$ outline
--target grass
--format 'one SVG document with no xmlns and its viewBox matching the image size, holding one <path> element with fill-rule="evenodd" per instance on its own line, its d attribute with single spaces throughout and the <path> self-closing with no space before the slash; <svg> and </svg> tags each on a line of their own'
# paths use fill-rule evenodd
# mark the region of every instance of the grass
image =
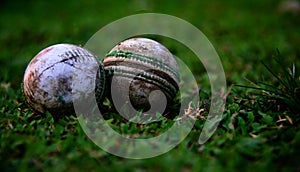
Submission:
<svg viewBox="0 0 300 172">
<path fill-rule="evenodd" d="M 2 2 L 0 9 L 0 65 L 0 167 L 4 171 L 158 171 L 300 171 L 300 166 L 298 162 L 300 141 L 299 120 L 299 65 L 298 61 L 300 49 L 299 14 L 278 11 L 279 1 L 254 1 L 244 2 L 226 1 L 200 2 L 192 1 L 188 3 L 177 1 L 132 1 L 86 1 L 78 3 L 71 1 L 54 1 L 50 3 L 46 1 Z M 22 78 L 26 67 L 33 56 L 42 49 L 52 44 L 65 42 L 82 45 L 101 27 L 121 17 L 142 12 L 156 12 L 174 15 L 188 21 L 200 29 L 210 40 L 218 52 L 224 67 L 228 86 L 241 84 L 244 88 L 233 86 L 228 97 L 222 119 L 216 131 L 210 140 L 203 145 L 198 144 L 199 135 L 204 123 L 201 117 L 207 114 L 210 90 L 205 70 L 194 64 L 198 63 L 192 52 L 180 44 L 167 38 L 158 39 L 189 66 L 196 78 L 200 88 L 201 100 L 200 104 L 204 111 L 197 119 L 191 133 L 177 147 L 165 154 L 153 158 L 142 160 L 129 160 L 111 155 L 98 148 L 85 134 L 80 126 L 76 117 L 72 115 L 54 119 L 51 113 L 41 114 L 34 113 L 25 102 L 21 89 Z M 114 129 L 124 133 L 139 133 L 146 136 L 152 136 L 164 132 L 173 121 L 165 121 L 143 126 L 138 126 L 124 121 L 114 113 L 106 112 Z M 273 60 L 279 56 L 276 49 L 280 51 L 280 60 Z"/>
<path fill-rule="evenodd" d="M 262 103 L 263 103 L 260 109 L 264 108 L 264 112 L 271 108 L 290 113 L 297 115 L 300 110 L 298 105 L 300 104 L 299 90 L 300 86 L 299 72 L 295 70 L 297 65 L 293 64 L 292 67 L 288 68 L 280 62 L 284 61 L 279 52 L 277 54 L 274 60 L 277 64 L 278 67 L 276 71 L 264 63 L 262 63 L 268 72 L 273 75 L 277 82 L 274 86 L 265 82 L 260 82 L 256 83 L 250 82 L 255 86 L 248 86 L 236 85 L 241 87 L 259 90 L 262 92 L 256 95 L 255 98 L 257 100 L 261 99 Z"/>
</svg>

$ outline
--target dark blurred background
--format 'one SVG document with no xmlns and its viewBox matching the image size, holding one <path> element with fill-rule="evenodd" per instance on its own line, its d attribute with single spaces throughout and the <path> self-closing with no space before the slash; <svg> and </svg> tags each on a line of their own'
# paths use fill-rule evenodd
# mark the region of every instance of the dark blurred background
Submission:
<svg viewBox="0 0 300 172">
<path fill-rule="evenodd" d="M 253 65 L 257 63 L 260 59 L 268 58 L 273 51 L 277 48 L 283 53 L 294 60 L 299 51 L 299 33 L 298 29 L 299 25 L 299 5 L 298 1 L 275 1 L 271 0 L 261 1 L 212 1 L 208 2 L 204 1 L 183 1 L 177 0 L 155 1 L 146 0 L 144 1 L 135 0 L 107 1 L 82 1 L 76 2 L 67 0 L 63 1 L 55 0 L 51 1 L 30 1 L 1 1 L 0 14 L 0 61 L 3 66 L 0 70 L 1 73 L 0 80 L 6 82 L 11 82 L 15 87 L 22 77 L 22 73 L 30 59 L 38 52 L 47 46 L 57 43 L 65 42 L 82 45 L 97 31 L 106 24 L 123 17 L 134 14 L 147 12 L 162 13 L 173 15 L 186 20 L 197 27 L 205 34 L 215 47 L 224 63 L 224 67 L 228 76 L 230 76 L 236 72 L 242 72 L 253 69 Z M 184 50 L 181 51 L 180 47 L 175 47 L 170 46 L 178 56 L 186 56 Z M 169 42 L 161 40 L 168 47 Z M 11 73 L 15 73 L 14 78 L 11 78 Z"/>
</svg>

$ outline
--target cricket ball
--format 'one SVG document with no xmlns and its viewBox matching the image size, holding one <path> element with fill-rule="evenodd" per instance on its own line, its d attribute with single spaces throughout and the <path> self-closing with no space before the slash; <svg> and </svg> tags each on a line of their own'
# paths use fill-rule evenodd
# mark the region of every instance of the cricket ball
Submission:
<svg viewBox="0 0 300 172">
<path fill-rule="evenodd" d="M 144 112 L 150 109 L 153 104 L 162 105 L 164 104 L 163 100 L 166 100 L 168 106 L 172 102 L 178 91 L 179 79 L 178 66 L 171 52 L 163 45 L 153 40 L 146 38 L 133 38 L 124 41 L 115 46 L 106 56 L 103 62 L 105 70 L 108 71 L 108 80 L 111 85 L 108 86 L 109 91 L 115 95 L 118 95 L 118 101 L 125 101 L 124 104 L 128 103 L 130 99 L 130 104 L 137 110 L 143 110 Z M 154 91 L 160 90 L 164 95 L 159 94 L 155 96 L 151 95 Z"/>
<path fill-rule="evenodd" d="M 88 99 L 91 94 L 96 94 L 97 97 L 102 96 L 104 88 L 104 68 L 102 63 L 97 61 L 97 57 L 87 50 L 79 46 L 68 44 L 56 44 L 45 49 L 38 53 L 30 62 L 25 71 L 23 82 L 23 90 L 25 98 L 29 105 L 36 111 L 43 113 L 47 111 L 57 114 L 74 112 L 73 103 L 74 100 Z M 75 82 L 78 85 L 74 85 Z"/>
</svg>

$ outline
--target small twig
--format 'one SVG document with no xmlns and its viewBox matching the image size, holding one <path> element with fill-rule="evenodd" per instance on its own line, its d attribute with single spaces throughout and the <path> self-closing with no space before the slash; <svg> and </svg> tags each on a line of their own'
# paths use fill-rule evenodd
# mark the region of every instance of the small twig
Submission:
<svg viewBox="0 0 300 172">
<path fill-rule="evenodd" d="M 187 109 L 185 109 L 184 114 L 184 115 L 176 119 L 176 121 L 182 120 L 183 119 L 187 117 L 191 118 L 195 120 L 196 119 L 205 119 L 205 118 L 202 114 L 202 112 L 206 111 L 205 110 L 200 108 L 199 106 L 199 102 L 197 103 L 196 108 L 194 107 L 192 107 L 192 102 L 193 104 L 192 100 L 189 104 Z"/>
</svg>

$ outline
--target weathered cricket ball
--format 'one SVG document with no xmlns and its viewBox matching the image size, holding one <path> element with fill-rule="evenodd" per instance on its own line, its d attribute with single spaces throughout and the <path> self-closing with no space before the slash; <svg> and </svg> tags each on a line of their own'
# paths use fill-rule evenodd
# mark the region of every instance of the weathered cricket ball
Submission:
<svg viewBox="0 0 300 172">
<path fill-rule="evenodd" d="M 73 100 L 86 99 L 96 92 L 96 96 L 102 96 L 104 88 L 104 69 L 103 64 L 97 61 L 97 57 L 87 50 L 79 46 L 68 44 L 56 44 L 45 49 L 38 53 L 30 62 L 25 72 L 23 82 L 23 91 L 27 102 L 34 110 L 43 113 L 47 111 L 57 114 L 74 112 L 73 104 Z M 75 82 L 78 85 L 74 85 Z"/>
<path fill-rule="evenodd" d="M 106 56 L 103 62 L 105 70 L 109 71 L 108 81 L 113 85 L 107 87 L 113 90 L 108 90 L 118 96 L 118 101 L 126 101 L 130 100 L 131 105 L 137 110 L 142 110 L 146 111 L 150 109 L 152 104 L 155 103 L 163 105 L 163 100 L 167 100 L 167 105 L 171 104 L 178 91 L 179 79 L 178 67 L 176 62 L 169 50 L 161 44 L 153 40 L 145 38 L 133 38 L 124 41 L 115 46 Z M 166 99 L 163 98 L 161 94 L 155 95 L 150 95 L 155 91 L 160 90 L 164 95 Z"/>
</svg>

